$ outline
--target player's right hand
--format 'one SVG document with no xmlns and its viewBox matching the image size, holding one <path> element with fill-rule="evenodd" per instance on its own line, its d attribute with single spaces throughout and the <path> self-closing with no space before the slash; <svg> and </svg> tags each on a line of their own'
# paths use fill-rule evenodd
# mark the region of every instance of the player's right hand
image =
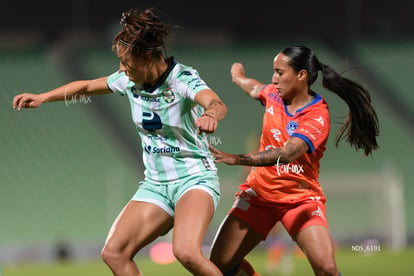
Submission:
<svg viewBox="0 0 414 276">
<path fill-rule="evenodd" d="M 235 84 L 238 78 L 244 78 L 245 76 L 245 71 L 243 65 L 240 63 L 234 63 L 231 68 L 231 72 L 232 80 Z"/>
<path fill-rule="evenodd" d="M 37 94 L 34 94 L 24 93 L 14 97 L 13 102 L 13 108 L 19 110 L 19 111 L 23 108 L 35 108 L 40 106 L 43 102 L 43 100 L 41 96 Z"/>
<path fill-rule="evenodd" d="M 240 159 L 238 155 L 226 153 L 219 150 L 210 145 L 209 144 L 209 149 L 212 154 L 214 158 L 215 163 L 223 163 L 229 165 L 238 165 Z"/>
</svg>

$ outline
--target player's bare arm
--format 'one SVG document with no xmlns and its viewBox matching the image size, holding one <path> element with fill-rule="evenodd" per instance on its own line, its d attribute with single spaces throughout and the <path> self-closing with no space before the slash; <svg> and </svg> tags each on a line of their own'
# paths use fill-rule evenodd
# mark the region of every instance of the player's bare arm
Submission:
<svg viewBox="0 0 414 276">
<path fill-rule="evenodd" d="M 276 148 L 264 151 L 253 153 L 235 155 L 237 154 L 229 154 L 218 150 L 210 146 L 210 150 L 215 158 L 216 163 L 224 163 L 230 165 L 258 166 L 272 166 L 276 164 L 286 164 L 291 162 L 295 160 L 301 156 L 307 151 L 309 147 L 302 139 L 295 137 L 291 137 L 283 148 Z"/>
<path fill-rule="evenodd" d="M 227 108 L 226 106 L 217 95 L 216 93 L 211 90 L 207 89 L 206 89 L 196 94 L 195 99 L 196 102 L 205 108 L 205 111 L 203 115 L 205 115 L 213 118 L 219 121 L 223 119 L 227 112 Z"/>
<path fill-rule="evenodd" d="M 266 85 L 252 78 L 250 78 L 246 77 L 243 65 L 240 63 L 234 63 L 231 69 L 232 81 L 237 85 L 247 94 L 255 100 L 258 96 L 259 93 L 264 87 Z"/>
<path fill-rule="evenodd" d="M 62 86 L 45 93 L 37 94 L 25 93 L 15 96 L 13 100 L 13 108 L 20 110 L 23 108 L 32 108 L 39 107 L 43 103 L 57 101 L 62 101 L 68 98 L 79 97 L 84 96 L 88 96 L 111 93 L 111 92 L 107 86 L 107 76 L 102 78 L 91 80 L 87 80 L 75 81 Z"/>
<path fill-rule="evenodd" d="M 224 118 L 224 117 L 227 112 L 227 107 L 213 91 L 205 88 L 205 90 L 198 92 L 195 97 L 195 101 L 206 109 L 202 116 L 198 118 L 195 125 L 199 128 L 200 132 L 213 133 L 216 129 L 219 121 Z"/>
<path fill-rule="evenodd" d="M 224 104 L 218 99 L 212 99 L 210 103 L 207 108 L 207 109 L 203 115 L 209 116 L 219 120 L 220 117 L 220 120 L 224 117 L 223 112 L 219 112 L 221 111 Z"/>
</svg>

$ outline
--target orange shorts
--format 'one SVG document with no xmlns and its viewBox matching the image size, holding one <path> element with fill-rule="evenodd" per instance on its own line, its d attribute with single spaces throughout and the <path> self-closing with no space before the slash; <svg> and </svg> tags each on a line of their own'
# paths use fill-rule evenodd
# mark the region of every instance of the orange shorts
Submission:
<svg viewBox="0 0 414 276">
<path fill-rule="evenodd" d="M 251 226 L 263 236 L 264 240 L 271 230 L 278 221 L 281 221 L 287 231 L 292 238 L 293 239 L 298 232 L 312 225 L 322 225 L 328 228 L 325 210 L 326 197 L 312 197 L 290 203 L 290 202 L 277 203 L 271 202 L 266 202 L 262 201 L 255 195 L 253 190 L 249 189 L 250 190 L 238 192 L 232 208 L 229 212 L 230 215 L 233 215 L 243 220 Z"/>
</svg>

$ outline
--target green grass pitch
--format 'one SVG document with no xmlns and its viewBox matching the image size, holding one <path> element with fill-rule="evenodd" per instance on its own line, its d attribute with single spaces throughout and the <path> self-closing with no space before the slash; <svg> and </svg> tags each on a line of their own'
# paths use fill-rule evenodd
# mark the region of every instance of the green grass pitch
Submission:
<svg viewBox="0 0 414 276">
<path fill-rule="evenodd" d="M 343 275 L 364 276 L 374 276 L 389 275 L 410 276 L 414 275 L 414 247 L 397 253 L 394 253 L 384 249 L 370 256 L 365 256 L 348 248 L 342 248 L 337 250 L 336 257 L 339 268 Z M 99 260 L 94 262 L 65 262 L 46 264 L 22 264 L 14 266 L 3 266 L 0 276 L 71 276 L 75 275 L 80 276 L 108 276 L 112 275 L 108 268 Z M 167 275 L 171 276 L 180 275 L 191 275 L 177 262 L 167 265 L 157 265 L 148 258 L 140 257 L 136 260 L 144 275 Z M 256 250 L 250 254 L 247 258 L 260 275 L 270 275 L 265 272 L 266 253 L 260 250 Z M 298 258 L 294 259 L 292 276 L 299 275 L 313 275 L 312 271 L 306 259 Z M 272 275 L 281 275 L 274 272 Z"/>
</svg>

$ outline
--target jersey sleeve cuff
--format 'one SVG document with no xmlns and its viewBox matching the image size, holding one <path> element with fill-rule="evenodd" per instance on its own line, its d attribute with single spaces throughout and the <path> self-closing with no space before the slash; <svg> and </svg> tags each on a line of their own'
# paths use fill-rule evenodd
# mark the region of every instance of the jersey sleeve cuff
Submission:
<svg viewBox="0 0 414 276">
<path fill-rule="evenodd" d="M 294 133 L 290 136 L 295 137 L 297 137 L 305 141 L 306 144 L 308 145 L 309 149 L 307 152 L 309 153 L 313 153 L 315 149 L 314 146 L 314 145 L 309 137 L 306 136 L 302 134 L 296 133 Z"/>
</svg>

